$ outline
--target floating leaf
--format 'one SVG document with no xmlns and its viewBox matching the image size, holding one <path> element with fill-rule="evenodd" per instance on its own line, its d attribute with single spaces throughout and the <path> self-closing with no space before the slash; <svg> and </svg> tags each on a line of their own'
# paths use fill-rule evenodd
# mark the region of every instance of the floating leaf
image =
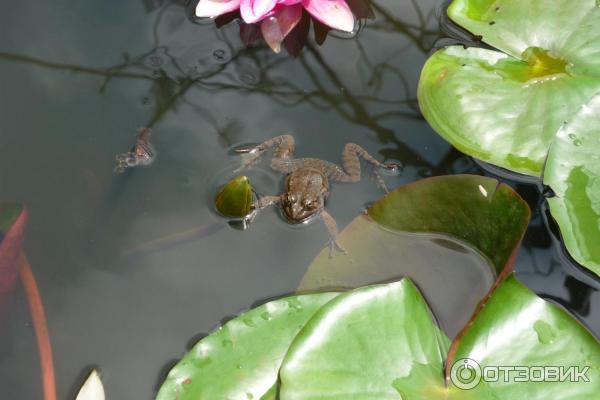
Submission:
<svg viewBox="0 0 600 400">
<path fill-rule="evenodd" d="M 491 178 L 469 175 L 460 175 L 430 178 L 401 187 L 385 196 L 370 207 L 367 215 L 360 215 L 341 232 L 337 241 L 348 251 L 348 255 L 337 254 L 330 258 L 327 249 L 323 250 L 309 267 L 298 289 L 304 291 L 341 287 L 350 288 L 410 276 L 420 287 L 448 335 L 453 336 L 464 326 L 478 303 L 488 292 L 498 275 L 509 272 L 512 267 L 511 257 L 516 251 L 528 224 L 530 212 L 526 203 L 509 187 Z"/>
<path fill-rule="evenodd" d="M 510 275 L 492 294 L 460 338 L 455 341 L 447 356 L 448 342 L 435 323 L 420 293 L 408 279 L 389 284 L 366 287 L 342 294 L 321 308 L 294 340 L 282 364 L 280 394 L 280 400 L 354 399 L 369 400 L 395 399 L 462 400 L 564 399 L 581 400 L 595 398 L 600 388 L 600 346 L 593 336 L 562 309 L 539 298 Z M 471 390 L 463 390 L 455 372 L 463 366 L 464 357 L 480 368 L 487 366 L 537 368 L 549 366 L 553 369 L 578 367 L 587 373 L 588 382 L 519 382 L 514 375 L 492 381 L 482 378 Z M 448 355 L 449 361 L 445 372 L 444 361 Z M 459 368 L 451 368 L 455 360 Z"/>
<path fill-rule="evenodd" d="M 555 399 L 584 400 L 596 398 L 600 392 L 600 345 L 593 335 L 563 309 L 540 298 L 511 276 L 497 288 L 486 302 L 462 336 L 453 343 L 450 353 L 449 365 L 461 359 L 472 359 L 483 368 L 490 366 L 529 367 L 540 367 L 555 367 L 567 372 L 571 366 L 585 372 L 589 382 L 582 381 L 572 382 L 568 379 L 563 382 L 552 381 L 553 378 L 547 378 L 545 382 L 535 381 L 520 382 L 512 379 L 505 383 L 503 378 L 496 382 L 488 382 L 485 390 L 493 392 L 493 399 L 517 399 L 540 400 Z M 517 375 L 513 371 L 512 378 Z"/>
<path fill-rule="evenodd" d="M 79 392 L 75 400 L 105 400 L 105 395 L 104 388 L 98 372 L 94 369 L 90 374 L 84 383 Z"/>
<path fill-rule="evenodd" d="M 447 234 L 468 243 L 480 251 L 490 259 L 497 273 L 501 273 L 516 250 L 529 223 L 530 211 L 524 200 L 507 185 L 490 178 L 472 175 L 455 175 L 427 179 L 401 187 L 372 205 L 368 211 L 368 215 L 381 225 L 398 231 Z"/>
<path fill-rule="evenodd" d="M 597 240 L 600 228 L 600 201 L 589 193 L 599 175 L 595 154 L 593 125 L 588 125 L 587 142 L 581 142 L 582 149 L 572 151 L 561 145 L 564 124 L 593 124 L 589 118 L 584 121 L 579 110 L 586 108 L 593 97 L 600 95 L 600 39 L 597 28 L 600 24 L 600 9 L 596 0 L 556 0 L 543 2 L 512 0 L 454 0 L 448 10 L 449 17 L 478 36 L 484 41 L 507 53 L 483 49 L 452 46 L 437 52 L 428 60 L 422 72 L 418 96 L 423 115 L 437 132 L 461 151 L 483 160 L 517 172 L 535 176 L 551 176 L 546 180 L 555 191 L 564 193 L 565 187 L 555 177 L 578 173 L 569 166 L 586 164 L 586 177 L 572 178 L 569 198 L 583 198 L 581 194 L 587 192 L 589 201 L 581 207 L 559 207 L 556 200 L 550 209 L 559 223 L 568 249 L 577 261 L 597 273 L 600 259 L 575 232 L 582 229 L 576 224 L 583 219 L 588 219 L 587 229 L 596 224 L 589 240 Z"/>
<path fill-rule="evenodd" d="M 270 302 L 247 312 L 230 321 L 214 333 L 199 341 L 192 349 L 169 373 L 157 396 L 157 400 L 216 399 L 272 399 L 276 391 L 277 374 L 283 358 L 291 342 L 297 333 L 319 308 L 337 295 L 336 293 L 323 293 L 319 294 L 291 297 Z"/>
<path fill-rule="evenodd" d="M 556 195 L 548 200 L 550 209 L 560 228 L 564 242 L 571 255 L 581 264 L 585 265 L 600 276 L 600 93 L 581 108 L 571 120 L 560 129 L 550 149 L 543 182 L 553 188 Z"/>
<path fill-rule="evenodd" d="M 393 384 L 400 378 L 410 376 L 413 385 L 423 388 L 423 395 L 431 388 L 431 381 L 442 384 L 444 358 L 450 343 L 436 325 L 423 298 L 409 279 L 385 285 L 370 286 L 344 293 L 321 308 L 298 335 L 291 346 L 280 371 L 280 400 L 303 399 L 399 399 L 398 391 Z M 431 398 L 426 396 L 414 398 Z"/>
<path fill-rule="evenodd" d="M 569 71 L 574 75 L 586 75 L 600 77 L 600 43 L 598 39 L 598 27 L 600 23 L 600 8 L 597 0 L 552 0 L 542 1 L 502 0 L 453 0 L 448 9 L 448 14 L 453 21 L 475 34 L 480 35 L 483 41 L 518 59 L 530 49 L 535 48 L 544 49 L 552 53 L 553 58 L 567 62 Z"/>
<path fill-rule="evenodd" d="M 419 85 L 419 102 L 425 118 L 438 133 L 461 151 L 490 163 L 521 173 L 537 176 L 541 175 L 549 147 L 561 125 L 575 113 L 579 107 L 600 90 L 600 79 L 583 76 L 572 76 L 562 73 L 540 76 L 536 66 L 492 50 L 452 46 L 435 53 L 425 64 Z"/>
<path fill-rule="evenodd" d="M 215 205 L 217 210 L 224 216 L 234 218 L 241 218 L 246 216 L 251 212 L 253 205 L 253 193 L 252 188 L 248 179 L 246 176 L 237 176 L 239 177 L 232 178 L 218 193 L 215 199 Z"/>
</svg>

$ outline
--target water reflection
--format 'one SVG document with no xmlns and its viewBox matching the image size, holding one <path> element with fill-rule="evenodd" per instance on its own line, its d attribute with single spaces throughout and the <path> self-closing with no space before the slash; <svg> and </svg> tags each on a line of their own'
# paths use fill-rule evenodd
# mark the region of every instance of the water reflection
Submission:
<svg viewBox="0 0 600 400">
<path fill-rule="evenodd" d="M 4 94 L 0 100 L 0 187 L 4 197 L 20 199 L 30 207 L 31 217 L 26 247 L 44 297 L 56 359 L 58 398 L 66 398 L 85 365 L 97 362 L 106 373 L 108 398 L 152 398 L 154 382 L 164 379 L 161 366 L 184 351 L 184 344 L 197 332 L 211 330 L 224 315 L 233 315 L 258 299 L 294 292 L 307 267 L 326 242 L 326 232 L 316 225 L 295 229 L 285 224 L 276 212 L 267 212 L 244 233 L 231 229 L 211 209 L 217 186 L 230 178 L 221 174 L 235 162 L 226 150 L 238 143 L 255 143 L 289 131 L 298 136 L 298 152 L 337 162 L 342 145 L 351 140 L 383 158 L 401 160 L 406 166 L 402 177 L 389 182 L 392 188 L 425 176 L 469 172 L 480 173 L 482 169 L 448 145 L 427 126 L 418 110 L 415 93 L 420 69 L 439 33 L 436 17 L 439 0 L 409 1 L 377 0 L 373 4 L 378 17 L 353 40 L 330 39 L 322 47 L 308 46 L 297 59 L 275 54 L 261 42 L 245 47 L 234 24 L 216 30 L 212 21 L 189 21 L 180 1 L 107 2 L 59 0 L 51 3 L 5 2 L 0 18 L 0 83 Z M 590 284 L 566 268 L 540 217 L 535 217 L 516 266 L 521 278 L 531 287 L 580 313 L 596 332 L 600 332 L 599 296 Z M 24 299 L 17 295 L 9 329 L 0 333 L 0 385 L 6 398 L 39 398 L 33 337 Z M 329 206 L 342 228 L 381 194 L 370 182 L 335 187 Z M 154 129 L 153 141 L 159 155 L 150 168 L 128 170 L 118 177 L 113 174 L 114 154 L 130 148 L 133 134 L 141 125 Z M 252 182 L 275 194 L 281 179 L 258 169 Z"/>
<path fill-rule="evenodd" d="M 297 61 L 290 57 L 273 57 L 268 46 L 255 45 L 246 50 L 230 29 L 216 32 L 217 40 L 211 40 L 209 51 L 206 50 L 208 41 L 200 45 L 193 45 L 196 34 L 189 26 L 177 28 L 183 14 L 181 1 L 143 0 L 144 7 L 149 13 L 156 10 L 153 31 L 153 48 L 138 54 L 123 53 L 123 61 L 109 67 L 96 67 L 51 61 L 23 54 L 0 52 L 0 59 L 43 68 L 102 77 L 99 93 L 104 93 L 113 80 L 120 79 L 147 81 L 149 85 L 148 96 L 142 97 L 141 103 L 154 107 L 151 117 L 141 125 L 153 128 L 168 114 L 184 104 L 194 109 L 218 132 L 227 131 L 217 124 L 212 113 L 192 99 L 194 91 L 218 93 L 232 91 L 242 94 L 261 94 L 285 107 L 295 107 L 304 102 L 319 110 L 325 109 L 334 112 L 350 123 L 366 128 L 366 132 L 374 133 L 380 141 L 388 147 L 380 151 L 384 156 L 420 166 L 423 176 L 450 172 L 446 169 L 447 160 L 437 164 L 430 163 L 398 137 L 391 125 L 395 119 L 423 120 L 416 101 L 415 82 L 406 77 L 397 60 L 410 48 L 415 48 L 426 54 L 439 36 L 436 26 L 435 7 L 427 10 L 415 0 L 411 1 L 417 24 L 403 21 L 383 2 L 373 1 L 372 6 L 378 15 L 377 21 L 369 25 L 369 30 L 378 31 L 391 36 L 390 41 L 399 41 L 394 36 L 402 36 L 403 44 L 387 55 L 384 60 L 373 61 L 364 40 L 360 36 L 350 41 L 360 56 L 360 76 L 356 77 L 363 87 L 369 88 L 369 94 L 356 93 L 353 88 L 356 84 L 345 79 L 338 73 L 335 65 L 324 55 L 330 49 L 320 49 L 310 43 Z M 279 72 L 284 68 L 294 68 L 299 64 L 307 81 L 300 83 L 283 78 Z M 180 41 L 183 37 L 190 45 L 183 50 Z M 457 158 L 459 153 L 450 151 L 448 157 Z M 172 45 L 175 35 L 177 43 Z"/>
</svg>

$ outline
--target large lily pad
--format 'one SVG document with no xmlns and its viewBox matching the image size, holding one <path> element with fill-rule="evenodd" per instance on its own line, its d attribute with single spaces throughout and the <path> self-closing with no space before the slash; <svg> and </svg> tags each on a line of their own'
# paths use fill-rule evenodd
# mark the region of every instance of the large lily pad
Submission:
<svg viewBox="0 0 600 400">
<path fill-rule="evenodd" d="M 543 75 L 535 65 L 492 50 L 452 46 L 435 53 L 425 64 L 419 86 L 419 99 L 421 108 L 426 119 L 437 132 L 461 151 L 490 163 L 521 173 L 537 176 L 541 175 L 549 148 L 559 128 L 590 98 L 600 90 L 600 79 L 584 76 L 571 76 L 560 70 L 549 70 L 549 75 Z"/>
<path fill-rule="evenodd" d="M 431 387 L 430 382 L 443 382 L 443 368 L 445 355 L 449 346 L 449 340 L 437 327 L 423 298 L 409 279 L 398 282 L 361 288 L 342 294 L 320 309 L 294 340 L 280 372 L 280 400 L 339 399 L 399 399 L 396 380 L 411 376 L 411 385 L 422 388 L 424 395 Z"/>
<path fill-rule="evenodd" d="M 470 31 L 480 36 L 484 42 L 516 58 L 520 58 L 530 49 L 537 48 L 547 50 L 557 59 L 566 61 L 568 71 L 574 75 L 584 75 L 600 77 L 600 46 L 598 26 L 600 25 L 600 8 L 597 0 L 555 0 L 533 1 L 511 0 L 453 0 L 448 9 L 448 14 L 453 21 Z"/>
<path fill-rule="evenodd" d="M 600 344 L 584 327 L 561 308 L 541 299 L 524 286 L 512 274 L 503 279 L 478 309 L 472 320 L 452 344 L 438 326 L 419 290 L 408 278 L 395 282 L 359 288 L 339 295 L 333 293 L 286 298 L 269 303 L 240 316 L 197 344 L 171 372 L 159 393 L 158 399 L 179 399 L 344 400 L 350 398 L 364 400 L 403 399 L 454 400 L 506 400 L 523 399 L 544 400 L 550 398 L 581 400 L 594 398 L 600 390 Z M 503 375 L 482 374 L 482 369 L 496 366 L 504 368 L 535 368 L 532 381 L 518 382 L 524 373 Z M 548 366 L 552 372 L 574 368 L 581 372 L 575 375 L 559 373 L 540 381 L 539 370 Z M 461 374 L 465 359 L 475 373 L 470 377 Z M 570 380 L 579 375 L 580 381 Z"/>
<path fill-rule="evenodd" d="M 454 342 L 450 353 L 449 366 L 460 359 L 472 359 L 482 368 L 489 366 L 528 367 L 563 367 L 564 372 L 570 367 L 576 367 L 583 371 L 589 367 L 585 375 L 589 382 L 577 381 L 552 382 L 549 377 L 546 382 L 535 381 L 521 382 L 511 379 L 505 383 L 503 377 L 497 382 L 488 382 L 480 390 L 493 393 L 492 399 L 525 399 L 538 400 L 555 399 L 584 400 L 596 398 L 600 392 L 600 345 L 593 335 L 563 309 L 540 298 L 511 276 L 497 288 L 466 329 L 463 335 Z M 533 377 L 539 376 L 539 372 L 532 372 Z M 511 376 L 515 379 L 516 373 L 513 372 Z"/>
<path fill-rule="evenodd" d="M 559 224 L 563 239 L 572 256 L 580 263 L 585 265 L 600 276 L 600 93 L 581 108 L 573 118 L 560 129 L 551 147 L 544 176 L 544 182 L 554 188 L 555 196 L 548 200 L 552 214 Z"/>
<path fill-rule="evenodd" d="M 419 286 L 447 334 L 453 337 L 470 318 L 475 307 L 493 285 L 497 277 L 509 272 L 512 267 L 511 260 L 528 225 L 530 212 L 526 203 L 509 187 L 494 179 L 471 175 L 459 175 L 430 178 L 401 187 L 385 196 L 370 207 L 366 215 L 359 216 L 341 232 L 338 241 L 347 251 L 348 255 L 336 254 L 331 259 L 325 248 L 310 265 L 299 287 L 300 291 L 320 290 L 340 287 L 353 288 L 375 283 L 399 279 L 408 275 Z"/>
<path fill-rule="evenodd" d="M 335 297 L 338 293 L 324 293 L 310 295 L 291 297 L 273 301 L 251 310 L 228 322 L 214 333 L 199 341 L 169 373 L 157 396 L 157 400 L 216 399 L 270 399 L 273 393 L 282 359 L 296 334 L 321 306 Z"/>
<path fill-rule="evenodd" d="M 505 53 L 486 49 L 452 46 L 436 52 L 424 66 L 419 87 L 419 100 L 424 116 L 436 131 L 461 151 L 483 160 L 517 172 L 535 176 L 550 175 L 549 183 L 556 192 L 562 190 L 555 176 L 565 176 L 571 173 L 568 163 L 585 164 L 590 179 L 574 179 L 570 197 L 576 200 L 570 204 L 587 201 L 581 194 L 594 190 L 593 183 L 599 175 L 595 168 L 593 139 L 581 144 L 582 149 L 577 152 L 560 150 L 561 127 L 566 124 L 586 124 L 588 138 L 600 136 L 599 131 L 593 132 L 593 121 L 581 119 L 579 110 L 600 93 L 600 10 L 596 0 L 561 0 L 543 1 L 499 0 L 454 0 L 448 10 L 450 18 Z M 584 248 L 578 248 L 581 241 L 573 240 L 571 232 L 579 230 L 578 221 L 590 218 L 590 225 L 600 226 L 600 204 L 595 197 L 588 197 L 591 207 L 563 207 L 561 213 L 555 203 L 550 209 L 559 222 L 568 249 L 581 264 L 597 272 L 600 257 Z M 600 228 L 596 228 L 589 240 L 600 241 Z M 550 160 L 548 156 L 551 147 L 555 149 Z"/>
<path fill-rule="evenodd" d="M 323 306 L 296 337 L 282 364 L 280 400 L 395 399 L 417 399 L 440 400 L 457 399 L 487 400 L 541 399 L 555 398 L 577 400 L 594 398 L 600 389 L 600 346 L 591 334 L 563 310 L 542 300 L 522 285 L 511 275 L 498 286 L 461 337 L 453 343 L 449 358 L 449 366 L 455 361 L 462 365 L 464 358 L 470 358 L 472 365 L 510 367 L 590 367 L 586 372 L 589 382 L 518 382 L 513 378 L 491 382 L 485 379 L 469 390 L 463 390 L 462 380 L 455 382 L 452 368 L 444 369 L 448 342 L 435 324 L 419 292 L 409 280 L 358 289 L 344 294 Z M 450 384 L 445 385 L 445 376 Z"/>
</svg>

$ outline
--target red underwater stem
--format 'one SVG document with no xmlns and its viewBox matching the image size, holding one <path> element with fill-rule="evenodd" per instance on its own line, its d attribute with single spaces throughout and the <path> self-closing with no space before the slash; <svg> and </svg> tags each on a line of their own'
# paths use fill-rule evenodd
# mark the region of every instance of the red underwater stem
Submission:
<svg viewBox="0 0 600 400">
<path fill-rule="evenodd" d="M 32 318 L 37 341 L 39 354 L 44 400 L 56 400 L 56 391 L 55 376 L 53 362 L 52 349 L 48 331 L 45 313 L 40 293 L 31 267 L 24 253 L 22 251 L 19 256 L 19 270 L 21 281 L 25 290 Z"/>
</svg>

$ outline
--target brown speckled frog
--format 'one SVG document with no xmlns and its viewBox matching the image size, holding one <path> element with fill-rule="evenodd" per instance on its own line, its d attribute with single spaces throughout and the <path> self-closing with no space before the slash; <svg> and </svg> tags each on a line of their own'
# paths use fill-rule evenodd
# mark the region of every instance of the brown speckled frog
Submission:
<svg viewBox="0 0 600 400">
<path fill-rule="evenodd" d="M 335 221 L 329 213 L 323 209 L 330 192 L 329 180 L 341 182 L 358 182 L 361 178 L 360 157 L 375 168 L 398 172 L 402 166 L 397 163 L 381 163 L 375 159 L 361 147 L 353 143 L 346 143 L 342 155 L 343 168 L 333 163 L 324 160 L 313 158 L 293 158 L 295 144 L 294 139 L 291 135 L 283 135 L 272 138 L 254 147 L 236 149 L 236 152 L 244 154 L 241 170 L 257 162 L 261 155 L 271 148 L 274 148 L 274 155 L 271 161 L 271 168 L 286 174 L 285 191 L 281 196 L 265 196 L 258 199 L 255 205 L 257 211 L 271 205 L 280 205 L 284 215 L 290 223 L 300 223 L 305 222 L 315 217 L 320 217 L 326 226 L 330 236 L 329 246 L 331 255 L 334 249 L 344 252 L 344 250 L 337 242 L 338 229 Z M 374 168 L 374 175 L 379 186 L 387 192 L 387 188 L 378 172 Z"/>
</svg>

